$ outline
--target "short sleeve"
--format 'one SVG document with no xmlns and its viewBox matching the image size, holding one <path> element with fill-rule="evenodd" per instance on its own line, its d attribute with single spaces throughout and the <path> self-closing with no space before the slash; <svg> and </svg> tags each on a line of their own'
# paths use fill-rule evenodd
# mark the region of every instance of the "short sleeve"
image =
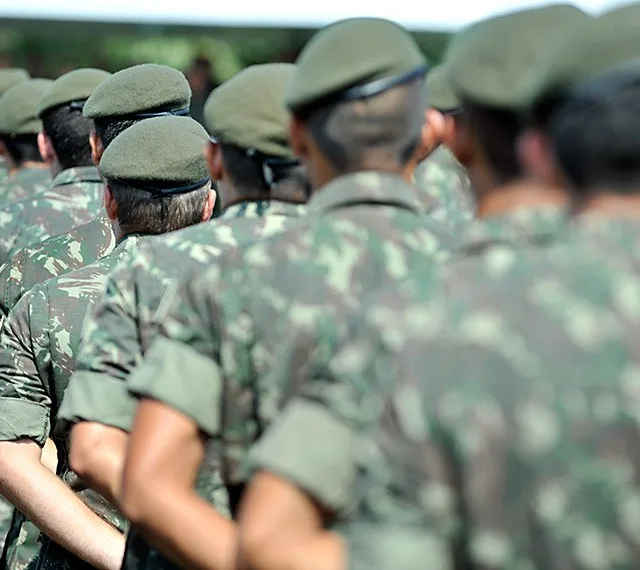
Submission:
<svg viewBox="0 0 640 570">
<path fill-rule="evenodd" d="M 132 274 L 131 270 L 122 262 L 109 279 L 103 296 L 85 322 L 77 363 L 77 368 L 66 391 L 59 414 L 60 418 L 69 422 L 88 421 L 101 423 L 127 431 L 131 429 L 136 406 L 136 402 L 127 389 L 126 382 L 130 374 L 142 361 Z"/>
<path fill-rule="evenodd" d="M 47 298 L 42 288 L 36 287 L 21 300 L 11 312 L 2 325 L 0 353 L 0 440 L 11 441 L 26 438 L 31 439 L 43 446 L 50 432 L 51 387 L 45 385 L 46 380 L 41 377 L 42 371 L 49 365 L 50 355 L 48 343 L 48 336 L 45 323 L 49 313 Z"/>
</svg>

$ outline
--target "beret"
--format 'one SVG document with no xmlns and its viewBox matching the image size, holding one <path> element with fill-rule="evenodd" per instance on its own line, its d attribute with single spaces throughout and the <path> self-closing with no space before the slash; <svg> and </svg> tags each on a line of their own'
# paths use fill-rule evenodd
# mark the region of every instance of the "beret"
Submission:
<svg viewBox="0 0 640 570">
<path fill-rule="evenodd" d="M 546 66 L 542 67 L 530 85 L 529 102 L 531 106 L 548 97 L 562 97 L 579 88 L 597 84 L 598 89 L 617 86 L 626 78 L 633 80 L 640 78 L 640 44 L 638 40 L 638 30 L 640 26 L 640 3 L 634 3 L 610 11 L 573 28 L 562 43 L 558 45 L 547 62 Z"/>
<path fill-rule="evenodd" d="M 526 105 L 529 86 L 539 67 L 545 63 L 549 53 L 566 32 L 567 28 L 591 18 L 574 6 L 566 4 L 554 4 L 538 8 L 522 10 L 486 19 L 472 25 L 455 36 L 449 46 L 445 59 L 447 63 L 452 87 L 461 99 L 483 105 L 516 111 Z"/>
<path fill-rule="evenodd" d="M 74 70 L 63 75 L 56 79 L 41 99 L 38 106 L 38 116 L 41 117 L 47 111 L 56 107 L 78 101 L 86 101 L 94 91 L 104 80 L 108 78 L 111 74 L 103 70 L 91 68 L 83 68 Z"/>
<path fill-rule="evenodd" d="M 25 69 L 19 68 L 2 68 L 0 71 L 0 95 L 1 95 L 13 86 L 28 80 L 30 78 L 30 74 Z"/>
<path fill-rule="evenodd" d="M 104 178 L 111 182 L 118 181 L 132 187 L 146 190 L 159 195 L 184 193 L 204 186 L 210 179 L 205 160 L 203 150 L 209 138 L 205 129 L 196 121 L 189 117 L 163 116 L 138 122 L 118 135 L 106 149 L 99 164 L 99 169 Z"/>
<path fill-rule="evenodd" d="M 42 129 L 42 123 L 37 115 L 38 105 L 43 95 L 53 84 L 53 80 L 37 78 L 25 81 L 16 85 L 5 92 L 0 98 L 0 133 L 7 135 L 38 134 Z"/>
<path fill-rule="evenodd" d="M 297 67 L 286 94 L 285 102 L 291 111 L 298 112 L 313 107 L 319 107 L 332 101 L 361 98 L 375 95 L 413 78 L 424 75 L 428 63 L 412 37 L 404 28 L 388 20 L 373 18 L 354 18 L 336 22 L 319 31 L 307 44 L 296 61 Z"/>
<path fill-rule="evenodd" d="M 138 118 L 148 118 L 147 112 L 169 112 L 182 111 L 186 115 L 189 109 L 191 98 L 191 90 L 188 82 L 184 74 L 177 70 L 168 66 L 155 64 L 143 64 L 124 69 L 114 74 L 95 91 L 84 106 L 84 116 L 93 119 L 101 119 L 141 115 L 145 115 Z"/>
<path fill-rule="evenodd" d="M 294 73 L 295 65 L 282 63 L 267 64 L 251 66 L 240 72 L 212 92 L 205 106 L 205 119 L 209 132 L 220 141 L 230 143 L 244 149 L 253 149 L 265 155 L 293 159 L 293 153 L 289 144 L 289 113 L 284 104 L 284 93 Z"/>
<path fill-rule="evenodd" d="M 460 102 L 452 88 L 447 69 L 445 64 L 440 64 L 428 72 L 425 84 L 427 102 L 429 106 L 440 111 L 451 111 L 460 108 Z"/>
</svg>

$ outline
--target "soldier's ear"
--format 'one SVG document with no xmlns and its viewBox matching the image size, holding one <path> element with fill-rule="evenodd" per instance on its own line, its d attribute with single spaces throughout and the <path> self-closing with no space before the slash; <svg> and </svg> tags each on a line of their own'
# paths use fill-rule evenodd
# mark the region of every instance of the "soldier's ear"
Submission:
<svg viewBox="0 0 640 570">
<path fill-rule="evenodd" d="M 204 205 L 202 215 L 202 222 L 206 222 L 210 220 L 213 214 L 215 205 L 217 198 L 217 194 L 215 190 L 211 188 L 208 193 L 207 198 Z"/>
<path fill-rule="evenodd" d="M 108 183 L 105 185 L 104 196 L 104 200 L 105 210 L 110 221 L 115 222 L 118 218 L 118 206 L 112 191 Z"/>
<path fill-rule="evenodd" d="M 537 129 L 527 129 L 520 136 L 517 142 L 517 154 L 524 172 L 527 177 L 547 187 L 557 187 L 562 185 L 562 175 L 558 167 L 547 137 L 543 132 Z"/>
<path fill-rule="evenodd" d="M 308 158 L 309 154 L 309 147 L 307 139 L 306 130 L 303 122 L 295 116 L 291 116 L 289 127 L 290 133 L 290 143 L 294 154 L 302 160 Z"/>
<path fill-rule="evenodd" d="M 53 148 L 49 139 L 44 132 L 40 132 L 37 137 L 38 147 L 41 156 L 43 161 L 49 165 L 55 162 L 56 157 Z"/>
<path fill-rule="evenodd" d="M 424 122 L 422 127 L 420 141 L 417 153 L 417 161 L 420 162 L 424 160 L 441 144 L 444 131 L 445 123 L 444 116 L 438 110 L 429 108 L 425 111 Z"/>
<path fill-rule="evenodd" d="M 219 143 L 212 140 L 205 146 L 204 151 L 205 160 L 210 174 L 213 181 L 217 182 L 221 180 L 223 176 L 224 165 L 223 164 L 222 150 Z"/>
<path fill-rule="evenodd" d="M 96 132 L 90 132 L 89 142 L 91 149 L 92 161 L 96 167 L 99 166 L 100 161 L 104 152 L 104 147 L 103 143 L 101 139 Z"/>
</svg>

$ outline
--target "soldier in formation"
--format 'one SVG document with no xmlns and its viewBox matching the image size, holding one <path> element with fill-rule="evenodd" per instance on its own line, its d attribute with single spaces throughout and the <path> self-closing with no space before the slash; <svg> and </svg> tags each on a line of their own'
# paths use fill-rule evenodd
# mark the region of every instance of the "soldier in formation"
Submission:
<svg viewBox="0 0 640 570">
<path fill-rule="evenodd" d="M 640 2 L 593 17 L 566 3 L 515 11 L 474 23 L 453 36 L 441 65 L 432 70 L 407 30 L 390 21 L 360 17 L 329 24 L 311 39 L 295 63 L 250 66 L 213 91 L 205 108 L 206 130 L 187 115 L 191 94 L 184 76 L 169 68 L 148 64 L 110 73 L 78 69 L 49 84 L 13 113 L 10 92 L 40 83 L 23 76 L 0 99 L 0 137 L 11 177 L 34 165 L 20 160 L 11 144 L 16 136 L 34 138 L 55 179 L 43 190 L 28 190 L 29 200 L 0 203 L 0 238 L 5 264 L 0 270 L 0 491 L 15 507 L 1 565 L 6 568 L 255 570 L 448 569 L 491 568 L 632 570 L 640 558 L 638 352 L 636 346 L 640 300 L 638 237 L 640 47 L 637 41 Z"/>
</svg>

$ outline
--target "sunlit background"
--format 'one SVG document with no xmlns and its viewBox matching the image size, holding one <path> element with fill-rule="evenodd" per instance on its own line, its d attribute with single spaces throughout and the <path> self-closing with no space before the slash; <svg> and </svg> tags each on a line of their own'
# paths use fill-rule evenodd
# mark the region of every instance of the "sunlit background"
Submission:
<svg viewBox="0 0 640 570">
<path fill-rule="evenodd" d="M 112 0 L 106 2 L 81 2 L 77 0 L 0 0 L 0 67 L 14 65 L 27 67 L 34 76 L 56 77 L 63 72 L 79 66 L 96 66 L 112 71 L 134 64 L 149 62 L 164 63 L 186 71 L 194 91 L 194 113 L 214 86 L 249 64 L 273 61 L 292 61 L 316 28 L 337 19 L 354 16 L 378 16 L 398 21 L 411 30 L 431 62 L 439 62 L 451 32 L 478 18 L 520 7 L 548 4 L 544 1 L 500 0 L 448 0 L 441 2 L 422 2 L 415 0 L 395 0 L 388 2 L 353 0 L 331 0 L 316 2 L 281 0 L 243 0 L 220 2 L 197 0 Z M 605 0 L 582 0 L 576 3 L 584 9 L 594 13 L 624 2 Z"/>
</svg>

